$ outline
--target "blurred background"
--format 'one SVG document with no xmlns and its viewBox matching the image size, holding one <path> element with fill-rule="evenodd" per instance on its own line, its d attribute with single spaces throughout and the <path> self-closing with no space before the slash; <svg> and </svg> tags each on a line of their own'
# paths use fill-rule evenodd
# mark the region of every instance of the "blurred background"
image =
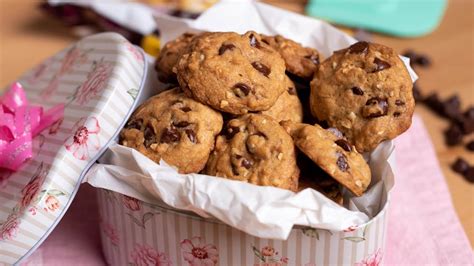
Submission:
<svg viewBox="0 0 474 266">
<path fill-rule="evenodd" d="M 460 157 L 474 167 L 474 152 L 467 148 L 467 144 L 474 140 L 472 131 L 459 133 L 452 127 L 472 127 L 472 124 L 457 123 L 455 117 L 474 105 L 474 0 L 452 0 L 448 2 L 441 0 L 407 1 L 360 1 L 357 6 L 355 0 L 320 0 L 310 1 L 294 0 L 292 1 L 262 1 L 292 11 L 317 17 L 325 20 L 357 38 L 384 44 L 412 58 L 414 67 L 420 78 L 416 85 L 418 101 L 416 113 L 423 118 L 433 142 L 457 212 L 472 245 L 474 245 L 474 178 L 452 171 L 452 164 Z M 5 87 L 17 77 L 27 70 L 86 35 L 102 31 L 116 31 L 121 33 L 134 43 L 142 46 L 149 54 L 156 55 L 159 48 L 159 27 L 142 32 L 132 27 L 121 24 L 108 15 L 73 1 L 67 5 L 59 1 L 0 0 L 0 87 Z M 143 0 L 134 3 L 140 7 L 181 17 L 193 18 L 217 1 L 175 1 Z M 95 1 L 103 4 L 111 1 Z"/>
</svg>

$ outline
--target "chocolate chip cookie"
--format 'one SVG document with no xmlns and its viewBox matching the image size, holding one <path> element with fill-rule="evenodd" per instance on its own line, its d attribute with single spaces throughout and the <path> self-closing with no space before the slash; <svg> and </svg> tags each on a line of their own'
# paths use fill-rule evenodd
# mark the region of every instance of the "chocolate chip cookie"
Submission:
<svg viewBox="0 0 474 266">
<path fill-rule="evenodd" d="M 157 71 L 159 80 L 165 83 L 177 83 L 176 75 L 173 71 L 174 66 L 177 64 L 178 60 L 189 44 L 196 35 L 192 33 L 184 33 L 176 39 L 169 42 L 164 45 L 159 54 L 155 62 L 155 70 Z"/>
<path fill-rule="evenodd" d="M 343 138 L 334 131 L 324 129 L 318 125 L 311 125 L 299 123 L 295 123 L 288 121 L 283 121 L 282 125 L 292 137 L 297 147 L 328 174 L 345 187 L 357 196 L 361 196 L 371 182 L 371 172 L 369 166 L 360 153 L 359 153 Z"/>
<path fill-rule="evenodd" d="M 215 150 L 211 154 L 205 170 L 206 174 L 212 175 L 234 180 L 238 180 L 261 186 L 272 186 L 296 191 L 298 186 L 299 169 L 296 164 L 295 151 L 293 142 L 290 136 L 285 131 L 275 120 L 268 116 L 259 114 L 246 114 L 236 119 L 230 120 L 223 132 L 224 134 L 217 137 Z"/>
<path fill-rule="evenodd" d="M 282 94 L 280 96 L 275 103 L 271 108 L 265 111 L 261 111 L 260 113 L 269 116 L 273 118 L 278 122 L 288 120 L 295 122 L 302 122 L 303 116 L 303 108 L 296 91 L 294 83 L 287 77 L 285 79 L 287 90 Z"/>
<path fill-rule="evenodd" d="M 326 121 L 331 127 L 335 127 L 343 132 L 350 142 L 354 144 L 359 152 L 371 151 L 382 141 L 394 138 L 408 129 L 411 123 L 415 103 L 412 92 L 412 81 L 405 66 L 399 57 L 391 48 L 378 44 L 363 42 L 358 42 L 348 48 L 336 52 L 321 64 L 311 84 L 311 94 L 310 101 L 312 113 L 321 121 Z"/>
<path fill-rule="evenodd" d="M 216 32 L 196 37 L 191 44 L 188 51 L 184 53 L 180 59 L 176 68 L 178 81 L 186 94 L 201 102 L 221 111 L 233 114 L 244 114 L 250 111 L 260 111 L 269 109 L 285 90 L 285 63 L 279 54 L 268 45 L 262 42 L 260 36 L 256 33 L 251 31 L 241 35 L 231 32 Z"/>
<path fill-rule="evenodd" d="M 292 40 L 285 38 L 279 34 L 275 36 L 262 36 L 262 41 L 268 44 L 276 50 L 281 55 L 285 62 L 286 66 L 286 70 L 290 73 L 298 77 L 305 79 L 312 79 L 315 71 L 317 69 L 320 62 L 320 57 L 319 52 L 315 49 L 307 47 L 304 47 L 300 44 Z"/>
<path fill-rule="evenodd" d="M 136 110 L 120 134 L 120 141 L 122 145 L 136 149 L 154 161 L 158 162 L 162 159 L 171 165 L 177 167 L 180 173 L 196 173 L 204 168 L 210 153 L 214 146 L 215 136 L 222 130 L 223 120 L 221 114 L 206 106 L 186 96 L 177 88 L 163 92 L 149 99 Z"/>
</svg>

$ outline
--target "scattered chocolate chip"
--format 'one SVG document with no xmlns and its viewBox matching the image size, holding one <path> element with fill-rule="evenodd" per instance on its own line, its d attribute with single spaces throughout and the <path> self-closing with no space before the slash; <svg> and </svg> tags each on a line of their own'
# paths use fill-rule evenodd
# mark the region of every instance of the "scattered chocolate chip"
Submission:
<svg viewBox="0 0 474 266">
<path fill-rule="evenodd" d="M 474 140 L 471 140 L 466 146 L 467 149 L 471 151 L 474 151 Z"/>
<path fill-rule="evenodd" d="M 425 67 L 429 67 L 431 64 L 431 60 L 426 55 L 417 53 L 412 50 L 408 50 L 403 53 L 403 56 L 408 57 L 410 60 L 410 65 L 413 66 L 420 65 L 418 66 Z"/>
<path fill-rule="evenodd" d="M 387 62 L 382 60 L 376 57 L 374 60 L 374 64 L 376 65 L 375 69 L 371 72 L 374 73 L 387 69 L 391 67 L 391 65 Z"/>
<path fill-rule="evenodd" d="M 330 128 L 327 129 L 327 130 L 332 133 L 332 134 L 338 138 L 343 138 L 343 136 L 342 132 L 337 129 L 338 128 L 332 127 Z"/>
<path fill-rule="evenodd" d="M 443 112 L 443 105 L 441 101 L 439 99 L 437 93 L 434 93 L 426 97 L 424 101 L 427 106 L 431 109 L 437 113 L 441 115 Z"/>
<path fill-rule="evenodd" d="M 453 170 L 458 173 L 463 174 L 468 170 L 469 166 L 469 165 L 465 160 L 461 158 L 457 158 L 457 159 L 452 165 L 452 170 Z"/>
<path fill-rule="evenodd" d="M 314 54 L 310 54 L 312 55 L 308 55 L 303 58 L 305 58 L 310 60 L 313 64 L 318 65 L 319 65 L 320 61 L 319 60 L 319 56 Z"/>
<path fill-rule="evenodd" d="M 243 97 L 248 95 L 251 90 L 251 89 L 247 84 L 243 83 L 238 83 L 233 86 L 234 90 L 234 93 L 239 97 Z"/>
<path fill-rule="evenodd" d="M 353 94 L 358 95 L 364 95 L 364 93 L 362 89 L 358 87 L 354 86 L 356 87 L 352 87 L 352 89 L 351 89 L 353 93 Z"/>
<path fill-rule="evenodd" d="M 153 127 L 151 125 L 147 125 L 144 131 L 144 143 L 145 147 L 149 147 L 151 144 L 156 143 L 156 138 Z"/>
<path fill-rule="evenodd" d="M 466 134 L 466 135 L 474 132 L 474 107 L 471 107 L 463 113 L 462 120 L 460 121 L 460 125 L 462 129 L 464 134 Z"/>
<path fill-rule="evenodd" d="M 235 48 L 235 45 L 231 44 L 222 44 L 220 48 L 219 49 L 218 54 L 220 55 L 224 54 L 227 50 L 231 50 Z"/>
<path fill-rule="evenodd" d="M 337 152 L 337 158 L 338 156 L 336 163 L 338 167 L 341 171 L 346 172 L 349 168 L 349 164 L 348 166 L 347 160 L 344 154 Z"/>
<path fill-rule="evenodd" d="M 474 183 L 474 167 L 470 166 L 472 167 L 470 167 L 464 172 L 464 176 L 467 181 L 471 183 Z"/>
<path fill-rule="evenodd" d="M 271 72 L 270 68 L 263 64 L 259 62 L 253 62 L 252 65 L 254 68 L 265 76 L 268 77 L 268 76 Z"/>
<path fill-rule="evenodd" d="M 288 90 L 287 90 L 290 95 L 296 95 L 296 89 L 293 87 L 289 87 Z"/>
<path fill-rule="evenodd" d="M 126 128 L 129 129 L 133 129 L 131 128 L 141 130 L 141 128 L 143 124 L 143 120 L 142 119 L 138 119 L 136 120 L 132 120 L 127 123 Z"/>
<path fill-rule="evenodd" d="M 399 112 L 394 112 L 393 116 L 396 117 L 398 117 L 402 114 Z"/>
<path fill-rule="evenodd" d="M 226 135 L 227 139 L 232 139 L 239 131 L 240 133 L 240 128 L 238 127 L 233 127 L 231 126 L 227 128 L 227 132 L 226 132 L 227 134 Z"/>
<path fill-rule="evenodd" d="M 349 52 L 355 54 L 366 54 L 368 50 L 369 45 L 368 42 L 362 41 L 356 43 L 351 45 L 349 48 Z"/>
<path fill-rule="evenodd" d="M 457 119 L 455 120 L 461 119 L 462 116 L 460 108 L 461 106 L 459 98 L 457 95 L 454 95 L 449 98 L 443 102 L 443 114 L 447 117 L 453 119 Z"/>
<path fill-rule="evenodd" d="M 194 131 L 191 129 L 186 129 L 185 132 L 189 139 L 192 143 L 196 143 L 197 141 L 196 135 Z"/>
<path fill-rule="evenodd" d="M 342 139 L 338 139 L 335 143 L 346 151 L 349 152 L 352 150 L 351 146 L 346 140 Z"/>
<path fill-rule="evenodd" d="M 182 128 L 186 127 L 190 125 L 190 123 L 186 121 L 181 121 L 179 122 L 174 122 L 173 124 L 175 127 Z"/>
<path fill-rule="evenodd" d="M 398 106 L 406 105 L 404 104 L 406 103 L 398 99 L 395 101 L 395 104 Z"/>
<path fill-rule="evenodd" d="M 456 145 L 462 142 L 463 134 L 462 130 L 461 129 L 458 125 L 454 124 L 452 124 L 445 132 L 445 140 L 447 145 L 452 146 Z"/>
<path fill-rule="evenodd" d="M 375 118 L 386 115 L 388 111 L 388 104 L 386 99 L 378 98 L 380 97 L 373 97 L 368 100 L 362 111 L 362 115 L 366 118 Z"/>
<path fill-rule="evenodd" d="M 417 85 L 416 81 L 413 85 L 413 96 L 416 102 L 423 101 L 423 97 L 419 88 Z"/>
<path fill-rule="evenodd" d="M 187 113 L 187 112 L 191 111 L 191 108 L 186 106 L 181 108 L 182 111 Z"/>
<path fill-rule="evenodd" d="M 174 128 L 165 128 L 161 136 L 160 142 L 163 143 L 171 143 L 179 141 L 180 137 L 180 135 L 178 131 Z"/>
<path fill-rule="evenodd" d="M 474 106 L 472 106 L 468 108 L 463 114 L 463 115 L 466 119 L 473 120 L 474 122 Z"/>
<path fill-rule="evenodd" d="M 261 47 L 260 43 L 259 42 L 255 36 L 253 35 L 255 34 L 250 34 L 249 39 L 250 37 L 250 45 L 253 47 L 260 49 Z"/>
<path fill-rule="evenodd" d="M 241 162 L 241 166 L 247 169 L 250 169 L 253 164 L 254 163 L 250 160 L 244 158 Z"/>
</svg>

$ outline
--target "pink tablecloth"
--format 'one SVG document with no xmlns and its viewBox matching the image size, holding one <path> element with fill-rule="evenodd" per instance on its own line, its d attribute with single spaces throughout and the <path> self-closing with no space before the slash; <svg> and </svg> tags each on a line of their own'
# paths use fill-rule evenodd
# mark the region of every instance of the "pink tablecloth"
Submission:
<svg viewBox="0 0 474 266">
<path fill-rule="evenodd" d="M 408 132 L 396 139 L 396 152 L 398 168 L 396 172 L 396 184 L 393 190 L 389 215 L 387 247 L 384 256 L 384 264 L 401 265 L 472 265 L 474 256 L 469 242 L 454 210 L 447 187 L 436 157 L 432 144 L 420 118 L 415 117 L 412 126 Z M 83 185 L 80 190 L 70 209 L 58 226 L 51 235 L 43 244 L 24 264 L 30 265 L 105 265 L 104 259 L 101 253 L 98 224 L 98 217 L 94 191 L 89 185 Z"/>
</svg>

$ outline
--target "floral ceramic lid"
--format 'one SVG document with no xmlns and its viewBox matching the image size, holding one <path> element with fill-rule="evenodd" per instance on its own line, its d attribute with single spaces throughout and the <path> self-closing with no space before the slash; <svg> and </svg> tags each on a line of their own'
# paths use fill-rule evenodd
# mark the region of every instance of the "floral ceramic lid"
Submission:
<svg viewBox="0 0 474 266">
<path fill-rule="evenodd" d="M 47 108 L 61 103 L 65 105 L 64 118 L 57 121 L 33 139 L 33 158 L 24 163 L 17 172 L 0 172 L 0 265 L 17 263 L 33 252 L 47 237 L 62 218 L 73 199 L 80 185 L 82 178 L 89 168 L 117 135 L 136 104 L 138 95 L 144 85 L 146 74 L 148 69 L 144 54 L 141 49 L 135 47 L 120 35 L 113 33 L 104 33 L 85 38 L 41 63 L 18 79 L 25 91 L 29 102 Z"/>
</svg>

